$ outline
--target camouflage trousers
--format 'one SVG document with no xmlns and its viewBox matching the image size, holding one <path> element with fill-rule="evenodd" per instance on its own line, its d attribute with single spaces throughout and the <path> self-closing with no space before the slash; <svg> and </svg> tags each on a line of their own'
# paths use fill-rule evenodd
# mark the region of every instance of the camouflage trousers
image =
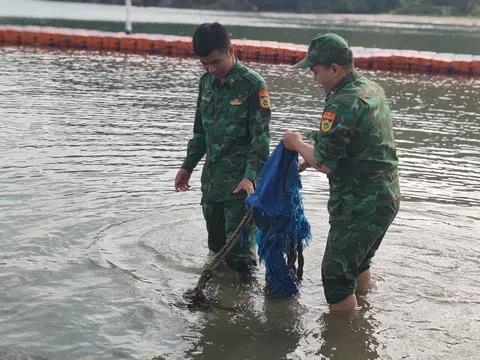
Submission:
<svg viewBox="0 0 480 360">
<path fill-rule="evenodd" d="M 361 198 L 351 195 L 331 194 L 329 202 L 330 222 L 330 228 L 322 265 L 322 278 L 326 300 L 330 304 L 334 304 L 344 300 L 355 292 L 358 275 L 369 269 L 371 265 L 371 261 L 379 247 L 389 227 L 397 215 L 400 205 L 399 189 L 392 192 L 395 196 L 385 196 L 384 192 Z"/>
<path fill-rule="evenodd" d="M 231 237 L 247 212 L 244 198 L 239 200 L 231 200 L 219 202 L 205 201 L 202 200 L 202 206 L 208 234 L 208 249 L 214 252 L 218 253 Z M 254 240 L 254 232 L 252 227 L 245 229 L 243 238 L 227 255 L 225 260 L 227 265 L 232 268 L 238 270 L 243 270 L 256 265 L 256 246 Z"/>
</svg>

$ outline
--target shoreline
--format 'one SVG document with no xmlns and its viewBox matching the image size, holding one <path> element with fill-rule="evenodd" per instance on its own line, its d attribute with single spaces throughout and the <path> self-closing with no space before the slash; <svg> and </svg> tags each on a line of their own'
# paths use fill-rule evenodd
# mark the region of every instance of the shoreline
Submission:
<svg viewBox="0 0 480 360">
<path fill-rule="evenodd" d="M 469 27 L 480 27 L 480 17 L 468 17 L 442 16 L 420 15 L 411 15 L 389 14 L 328 14 L 330 18 L 335 18 L 336 20 L 353 21 L 391 22 L 410 23 L 441 25 L 457 25 Z"/>
<path fill-rule="evenodd" d="M 452 25 L 468 27 L 480 27 L 480 16 L 451 16 L 412 14 L 406 15 L 389 13 L 379 14 L 343 13 L 315 12 L 296 12 L 274 11 L 265 11 L 241 9 L 223 9 L 210 6 L 188 7 L 162 6 L 142 6 L 134 5 L 133 8 L 142 8 L 147 9 L 149 8 L 190 11 L 205 11 L 215 13 L 227 13 L 250 14 L 273 16 L 286 16 L 291 17 L 293 15 L 300 17 L 307 17 L 324 16 L 336 21 L 368 22 L 401 23 L 439 25 Z M 103 2 L 73 1 L 66 1 L 48 0 L 54 2 L 84 4 L 94 4 L 112 6 L 124 6 L 122 5 L 105 3 Z"/>
<path fill-rule="evenodd" d="M 293 21 L 297 25 L 302 25 L 303 21 L 308 21 L 314 24 L 322 23 L 348 22 L 361 25 L 376 26 L 402 24 L 407 24 L 414 28 L 416 24 L 447 27 L 451 26 L 468 29 L 480 29 L 480 17 L 457 16 L 407 15 L 387 13 L 375 14 L 323 13 L 245 10 L 227 10 L 185 7 L 133 6 L 131 15 L 134 22 L 143 23 L 181 23 L 196 24 L 205 21 L 219 21 L 229 25 L 241 25 L 250 18 L 260 19 L 264 18 L 269 25 L 288 24 Z M 56 1 L 14 0 L 0 0 L 0 18 L 22 18 L 76 20 L 94 21 L 92 20 L 120 22 L 125 20 L 125 5 L 108 4 L 99 2 L 67 1 Z M 256 21 L 249 26 L 257 25 Z"/>
</svg>

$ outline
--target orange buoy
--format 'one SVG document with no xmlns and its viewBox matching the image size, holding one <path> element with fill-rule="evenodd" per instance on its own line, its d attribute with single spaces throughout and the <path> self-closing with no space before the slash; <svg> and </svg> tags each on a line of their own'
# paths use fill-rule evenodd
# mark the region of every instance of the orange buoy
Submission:
<svg viewBox="0 0 480 360">
<path fill-rule="evenodd" d="M 241 60 L 254 60 L 259 61 L 260 50 L 258 42 L 253 41 L 249 40 L 245 40 L 234 40 L 232 41 L 235 51 L 237 57 Z"/>
<path fill-rule="evenodd" d="M 308 47 L 305 45 L 294 44 L 286 43 L 279 43 L 279 47 L 280 46 L 284 49 L 283 54 L 283 63 L 292 64 L 294 64 L 305 58 L 307 53 Z"/>
<path fill-rule="evenodd" d="M 118 33 L 109 32 L 105 32 L 104 34 L 103 32 L 103 42 L 101 50 L 119 52 L 121 48 L 121 42 Z"/>
<path fill-rule="evenodd" d="M 455 54 L 452 60 L 452 69 L 453 73 L 460 74 L 469 74 L 473 73 L 473 56 L 471 55 L 467 55 Z"/>
<path fill-rule="evenodd" d="M 170 42 L 170 36 L 164 35 L 152 35 L 151 38 L 153 42 L 152 54 L 161 55 L 170 55 L 172 51 L 172 46 Z"/>
<path fill-rule="evenodd" d="M 392 58 L 394 50 L 388 49 L 374 49 L 372 53 L 371 54 L 371 68 L 374 70 L 391 70 L 393 66 L 393 58 Z"/>
<path fill-rule="evenodd" d="M 473 56 L 472 59 L 472 74 L 480 74 L 480 56 Z"/>
<path fill-rule="evenodd" d="M 413 51 L 410 58 L 409 57 L 410 69 L 408 70 L 415 72 L 431 72 L 432 68 L 432 55 L 435 53 L 424 51 Z"/>
<path fill-rule="evenodd" d="M 371 49 L 366 49 L 362 47 L 352 47 L 351 49 L 354 55 L 354 63 L 357 68 L 364 69 L 371 69 L 373 65 L 372 60 L 372 53 Z"/>
<path fill-rule="evenodd" d="M 154 49 L 155 45 L 155 44 L 152 38 L 146 34 L 137 34 L 132 36 L 135 37 L 136 44 L 136 48 L 139 53 L 149 54 L 152 53 L 152 49 Z"/>
<path fill-rule="evenodd" d="M 38 34 L 40 31 L 40 27 L 36 26 L 28 26 L 23 29 L 23 30 L 21 34 L 21 41 L 22 45 L 27 46 L 36 46 L 38 43 Z"/>
<path fill-rule="evenodd" d="M 194 56 L 191 37 L 181 36 L 139 34 L 129 35 L 121 33 L 76 29 L 32 26 L 0 26 L 0 44 L 69 49 L 83 49 L 101 51 L 110 51 L 130 53 L 138 53 L 188 57 Z M 380 70 L 392 70 L 448 74 L 480 75 L 480 57 L 466 54 L 453 54 L 411 50 L 379 49 L 369 49 L 361 47 L 352 47 L 356 67 L 365 69 Z M 308 46 L 271 41 L 260 41 L 240 39 L 234 39 L 232 43 L 237 57 L 242 60 L 251 61 L 295 64 L 306 56 Z"/>
<path fill-rule="evenodd" d="M 55 28 L 52 30 L 53 36 L 54 47 L 68 49 L 72 47 L 73 39 L 73 34 L 71 30 L 72 29 L 60 28 Z"/>
<path fill-rule="evenodd" d="M 410 56 L 408 52 L 406 52 L 403 50 L 395 50 L 392 52 L 391 63 L 391 70 L 398 71 L 408 71 L 409 69 Z"/>
<path fill-rule="evenodd" d="M 171 55 L 174 56 L 182 56 L 189 57 L 193 56 L 193 47 L 191 38 L 187 37 L 179 36 L 172 36 L 171 40 L 170 41 L 171 51 Z"/>
<path fill-rule="evenodd" d="M 21 45 L 21 39 L 23 30 L 22 27 L 16 26 L 11 26 L 6 28 L 5 33 L 5 43 L 11 45 Z"/>
<path fill-rule="evenodd" d="M 38 33 L 37 37 L 38 41 L 38 46 L 43 47 L 54 47 L 55 45 L 55 29 L 51 27 L 46 27 L 41 29 Z"/>
<path fill-rule="evenodd" d="M 136 53 L 137 46 L 137 42 L 135 38 L 136 37 L 130 36 L 132 35 L 122 33 L 118 33 L 118 36 L 120 40 L 120 52 L 127 53 Z"/>
<path fill-rule="evenodd" d="M 432 59 L 432 72 L 443 74 L 451 73 L 453 68 L 453 64 L 452 62 L 454 55 L 453 53 L 444 53 L 440 54 L 435 54 L 435 55 Z"/>
<path fill-rule="evenodd" d="M 6 31 L 6 27 L 0 26 L 0 44 L 5 44 L 6 40 L 5 42 Z"/>
<path fill-rule="evenodd" d="M 87 49 L 87 44 L 88 38 L 89 36 L 87 31 L 80 29 L 72 29 L 71 36 L 72 36 L 72 40 L 71 44 L 73 49 Z"/>
<path fill-rule="evenodd" d="M 278 48 L 279 50 L 279 43 L 274 41 L 261 41 L 259 44 L 260 52 L 259 61 L 270 63 L 278 63 L 279 58 L 280 54 Z"/>
</svg>

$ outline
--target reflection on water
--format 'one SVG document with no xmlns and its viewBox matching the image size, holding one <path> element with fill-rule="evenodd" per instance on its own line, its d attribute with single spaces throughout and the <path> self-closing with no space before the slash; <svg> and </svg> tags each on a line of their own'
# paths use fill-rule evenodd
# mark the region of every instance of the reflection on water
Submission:
<svg viewBox="0 0 480 360">
<path fill-rule="evenodd" d="M 1 103 L 0 164 L 0 278 L 4 287 L 0 297 L 0 354 L 2 359 L 40 358 L 150 359 L 157 355 L 169 359 L 401 359 L 475 359 L 480 355 L 480 294 L 478 281 L 480 214 L 480 171 L 480 114 L 478 110 L 480 84 L 475 79 L 372 72 L 363 73 L 382 84 L 391 103 L 399 152 L 403 200 L 402 208 L 372 265 L 379 286 L 363 300 L 362 310 L 353 318 L 330 315 L 323 294 L 320 269 L 328 228 L 327 202 L 328 184 L 325 177 L 310 170 L 302 174 L 306 211 L 315 238 L 305 252 L 305 273 L 299 298 L 284 302 L 263 296 L 264 269 L 261 265 L 253 282 L 245 285 L 226 269 L 221 269 L 206 290 L 220 299 L 225 309 L 207 313 L 187 311 L 181 304 L 183 292 L 195 286 L 207 257 L 206 232 L 199 205 L 200 166 L 192 175 L 193 192 L 174 193 L 172 182 L 185 153 L 186 142 L 191 135 L 197 85 L 202 69 L 194 59 L 52 52 L 0 48 Z M 286 130 L 317 129 L 324 98 L 321 89 L 314 86 L 310 74 L 285 65 L 250 64 L 269 84 L 272 102 L 272 149 Z"/>
<path fill-rule="evenodd" d="M 370 360 L 381 359 L 377 350 L 380 344 L 375 337 L 374 319 L 368 315 L 369 303 L 360 299 L 359 306 L 362 306 L 362 310 L 354 315 L 350 315 L 330 313 L 323 313 L 319 321 L 321 330 L 320 336 L 323 341 L 320 350 L 315 354 L 322 356 L 327 359 L 368 359 Z"/>
<path fill-rule="evenodd" d="M 212 359 L 216 358 L 243 359 L 257 358 L 262 359 L 286 359 L 287 355 L 295 353 L 302 334 L 297 308 L 298 304 L 289 301 L 267 300 L 262 304 L 258 304 L 261 294 L 242 289 L 236 301 L 239 305 L 237 315 L 210 314 L 204 323 L 198 331 L 198 338 L 191 349 L 184 354 L 187 359 Z"/>
</svg>

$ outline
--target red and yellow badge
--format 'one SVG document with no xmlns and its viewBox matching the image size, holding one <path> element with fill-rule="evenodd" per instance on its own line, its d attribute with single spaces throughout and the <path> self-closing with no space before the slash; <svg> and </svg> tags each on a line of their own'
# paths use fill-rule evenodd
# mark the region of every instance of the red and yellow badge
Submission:
<svg viewBox="0 0 480 360">
<path fill-rule="evenodd" d="M 260 107 L 264 108 L 265 109 L 269 109 L 271 106 L 269 95 L 267 90 L 263 90 L 259 92 Z"/>
<path fill-rule="evenodd" d="M 320 129 L 322 133 L 327 133 L 331 131 L 333 127 L 334 120 L 336 116 L 336 114 L 331 112 L 327 112 L 329 111 L 323 113 L 321 122 Z"/>
</svg>

